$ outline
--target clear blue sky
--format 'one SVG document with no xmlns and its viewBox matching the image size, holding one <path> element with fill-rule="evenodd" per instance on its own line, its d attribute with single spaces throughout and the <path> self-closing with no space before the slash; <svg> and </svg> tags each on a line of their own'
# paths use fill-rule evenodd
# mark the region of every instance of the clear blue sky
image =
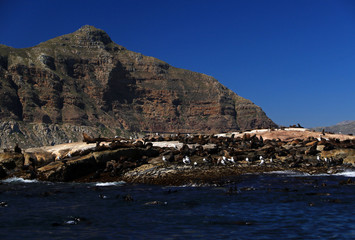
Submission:
<svg viewBox="0 0 355 240">
<path fill-rule="evenodd" d="M 237 94 L 250 100 L 261 107 L 273 121 L 280 125 L 300 124 L 307 127 L 332 125 L 344 120 L 355 120 L 355 1 L 351 0 L 246 0 L 240 1 L 234 0 L 162 0 L 120 0 L 114 1 L 68 0 L 0 0 L 0 43 L 17 48 L 30 47 L 57 36 L 73 32 L 83 25 L 89 24 L 106 31 L 113 41 L 131 50 L 163 60 L 174 66 L 211 75 Z"/>
</svg>

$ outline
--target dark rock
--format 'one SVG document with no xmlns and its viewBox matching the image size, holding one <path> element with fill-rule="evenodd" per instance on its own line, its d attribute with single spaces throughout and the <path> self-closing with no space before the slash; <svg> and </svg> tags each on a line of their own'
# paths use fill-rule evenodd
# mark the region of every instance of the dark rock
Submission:
<svg viewBox="0 0 355 240">
<path fill-rule="evenodd" d="M 0 165 L 0 179 L 2 179 L 6 177 L 8 176 L 6 175 L 8 175 L 6 171 L 2 165 Z"/>
<path fill-rule="evenodd" d="M 22 167 L 24 164 L 24 155 L 20 153 L 11 152 L 8 152 L 4 153 L 0 153 L 0 162 L 6 169 L 11 170 L 17 168 L 22 168 Z"/>
</svg>

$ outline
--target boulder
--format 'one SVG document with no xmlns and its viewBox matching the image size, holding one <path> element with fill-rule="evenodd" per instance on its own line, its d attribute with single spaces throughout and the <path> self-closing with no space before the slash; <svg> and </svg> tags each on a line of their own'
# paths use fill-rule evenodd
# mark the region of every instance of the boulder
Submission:
<svg viewBox="0 0 355 240">
<path fill-rule="evenodd" d="M 24 155 L 20 153 L 10 152 L 3 152 L 5 153 L 0 153 L 0 164 L 4 165 L 2 166 L 9 170 L 12 170 L 16 168 L 20 168 L 23 166 L 24 162 Z"/>
</svg>

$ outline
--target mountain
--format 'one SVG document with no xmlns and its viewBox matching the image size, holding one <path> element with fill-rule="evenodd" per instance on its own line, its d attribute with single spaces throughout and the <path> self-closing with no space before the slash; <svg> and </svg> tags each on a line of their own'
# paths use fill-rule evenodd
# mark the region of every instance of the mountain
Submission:
<svg viewBox="0 0 355 240">
<path fill-rule="evenodd" d="M 68 140 L 67 132 L 72 128 L 96 131 L 109 135 L 127 132 L 162 132 L 177 133 L 181 132 L 198 133 L 222 132 L 258 128 L 276 127 L 275 123 L 266 116 L 262 109 L 250 101 L 239 96 L 221 84 L 211 76 L 182 69 L 176 68 L 161 60 L 128 50 L 112 41 L 106 32 L 91 26 L 84 26 L 75 32 L 52 39 L 30 48 L 17 49 L 0 44 L 0 119 L 4 129 L 17 124 L 19 131 L 15 132 L 25 137 L 37 131 L 32 129 L 39 125 L 51 132 L 63 131 L 63 138 L 58 137 L 52 144 Z M 51 138 L 42 133 L 43 137 L 34 143 L 51 143 Z M 0 136 L 1 142 L 8 141 L 5 136 Z"/>
<path fill-rule="evenodd" d="M 320 127 L 312 128 L 312 130 L 318 131 L 322 131 L 323 129 L 328 132 L 337 133 L 347 134 L 351 134 L 355 135 L 355 121 L 351 121 L 347 120 L 349 121 L 344 121 L 336 124 L 336 125 L 325 127 Z"/>
</svg>

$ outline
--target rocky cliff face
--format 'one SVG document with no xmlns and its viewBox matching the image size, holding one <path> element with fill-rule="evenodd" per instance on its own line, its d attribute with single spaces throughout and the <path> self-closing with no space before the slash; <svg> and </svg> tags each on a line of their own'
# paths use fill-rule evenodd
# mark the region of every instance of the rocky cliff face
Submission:
<svg viewBox="0 0 355 240">
<path fill-rule="evenodd" d="M 111 129 L 121 129 L 132 132 L 221 132 L 244 129 L 276 126 L 261 109 L 250 101 L 237 95 L 210 76 L 173 67 L 158 59 L 130 51 L 112 41 L 108 35 L 103 31 L 90 26 L 84 26 L 75 32 L 46 41 L 34 47 L 23 49 L 15 49 L 0 44 L 0 119 L 3 123 L 9 121 L 18 121 L 21 126 L 25 123 L 54 126 L 64 124 L 73 126 L 100 127 L 107 127 L 113 134 L 117 131 Z"/>
</svg>

